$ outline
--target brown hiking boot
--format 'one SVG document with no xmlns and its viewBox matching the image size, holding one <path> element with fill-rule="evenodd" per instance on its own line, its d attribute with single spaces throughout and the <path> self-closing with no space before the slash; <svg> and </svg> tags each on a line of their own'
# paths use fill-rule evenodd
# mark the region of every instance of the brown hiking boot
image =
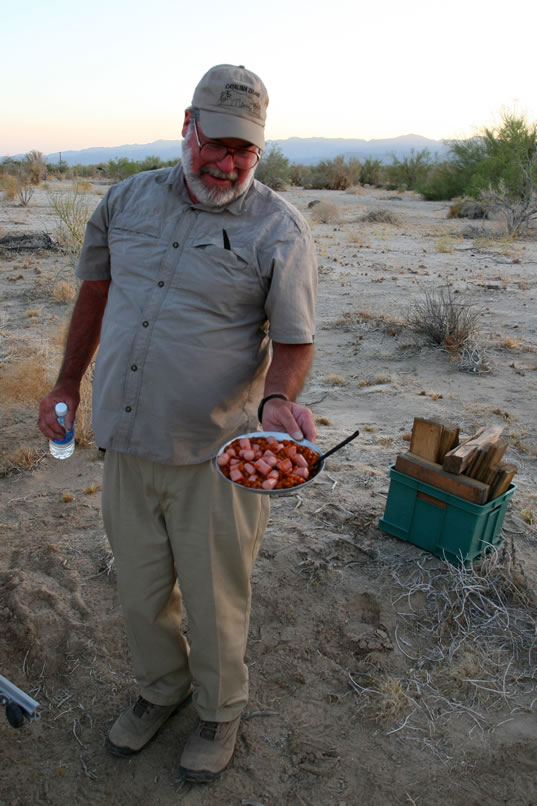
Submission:
<svg viewBox="0 0 537 806">
<path fill-rule="evenodd" d="M 165 706 L 160 706 L 149 702 L 140 696 L 135 704 L 122 713 L 112 727 L 106 740 L 106 746 L 109 751 L 116 756 L 127 757 L 137 754 L 147 745 L 166 721 L 175 713 L 190 702 L 191 698 L 190 692 L 181 703 Z"/>
<path fill-rule="evenodd" d="M 180 765 L 178 779 L 195 782 L 209 782 L 214 780 L 223 772 L 230 762 L 234 751 L 240 720 L 240 715 L 230 722 L 211 722 L 201 720 L 195 731 L 189 737 L 180 760 Z"/>
</svg>

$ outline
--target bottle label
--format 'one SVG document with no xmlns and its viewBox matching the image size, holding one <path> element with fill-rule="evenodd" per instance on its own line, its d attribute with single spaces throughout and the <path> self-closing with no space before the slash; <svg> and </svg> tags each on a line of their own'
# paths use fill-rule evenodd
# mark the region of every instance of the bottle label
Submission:
<svg viewBox="0 0 537 806">
<path fill-rule="evenodd" d="M 61 440 L 52 440 L 53 443 L 59 445 L 64 445 L 70 443 L 74 437 L 74 429 L 69 430 L 71 431 L 66 431 L 64 438 Z"/>
</svg>

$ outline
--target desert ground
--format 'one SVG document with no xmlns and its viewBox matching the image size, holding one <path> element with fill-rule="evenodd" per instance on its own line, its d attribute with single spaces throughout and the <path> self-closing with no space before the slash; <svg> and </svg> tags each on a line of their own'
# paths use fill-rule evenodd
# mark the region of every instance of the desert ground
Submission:
<svg viewBox="0 0 537 806">
<path fill-rule="evenodd" d="M 448 218 L 448 203 L 424 202 L 415 194 L 368 187 L 349 192 L 290 189 L 284 194 L 310 221 L 318 252 L 320 280 L 315 364 L 300 398 L 316 415 L 319 447 L 327 449 L 358 428 L 361 436 L 327 460 L 325 471 L 300 493 L 274 499 L 269 526 L 252 578 L 253 603 L 248 654 L 251 692 L 232 766 L 215 784 L 191 786 L 176 781 L 180 750 L 197 717 L 191 707 L 172 719 L 144 752 L 131 760 L 113 759 L 104 748 L 105 735 L 119 711 L 137 696 L 116 590 L 114 563 L 98 512 L 102 459 L 83 421 L 75 456 L 63 462 L 51 458 L 36 425 L 37 403 L 56 374 L 75 287 L 70 255 L 55 247 L 59 223 L 46 190 L 39 187 L 27 207 L 3 200 L 0 204 L 0 350 L 1 414 L 0 672 L 40 702 L 40 717 L 15 731 L 0 712 L 0 806 L 58 806 L 80 804 L 115 806 L 404 806 L 534 805 L 537 801 L 537 667 L 535 610 L 537 583 L 537 237 L 501 238 L 501 222 Z M 390 485 L 390 467 L 398 454 L 408 450 L 413 417 L 440 418 L 459 425 L 464 437 L 485 425 L 502 424 L 509 447 L 506 458 L 518 465 L 517 487 L 505 518 L 502 547 L 469 569 L 454 566 L 378 529 Z M 431 344 L 408 323 L 417 300 L 449 284 L 453 298 L 475 316 L 475 336 L 461 351 Z M 26 234 L 51 237 L 25 249 L 12 237 Z M 97 184 L 85 189 L 90 207 L 95 206 L 107 187 Z M 51 191 L 69 194 L 69 184 L 55 182 Z"/>
</svg>

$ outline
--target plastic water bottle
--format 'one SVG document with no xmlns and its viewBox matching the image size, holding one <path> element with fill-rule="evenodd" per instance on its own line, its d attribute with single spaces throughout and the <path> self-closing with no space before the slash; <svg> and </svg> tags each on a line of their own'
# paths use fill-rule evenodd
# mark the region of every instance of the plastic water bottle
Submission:
<svg viewBox="0 0 537 806">
<path fill-rule="evenodd" d="M 49 440 L 49 447 L 51 455 L 58 459 L 64 459 L 68 458 L 73 454 L 75 447 L 75 442 L 74 427 L 68 431 L 66 430 L 63 440 Z M 65 402 L 58 402 L 55 407 L 55 411 L 59 424 L 64 426 L 64 419 L 69 408 Z"/>
</svg>

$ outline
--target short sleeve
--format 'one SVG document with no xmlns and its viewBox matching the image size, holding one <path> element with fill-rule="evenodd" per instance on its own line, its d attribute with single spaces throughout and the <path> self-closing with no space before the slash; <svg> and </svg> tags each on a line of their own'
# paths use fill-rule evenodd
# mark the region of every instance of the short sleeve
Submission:
<svg viewBox="0 0 537 806">
<path fill-rule="evenodd" d="M 272 272 L 270 285 L 265 304 L 265 310 L 270 327 L 269 334 L 273 341 L 292 344 L 313 343 L 315 328 L 315 305 L 317 289 L 317 263 L 312 235 L 306 222 L 290 220 L 284 226 L 280 226 L 278 234 L 270 246 Z"/>
<path fill-rule="evenodd" d="M 110 193 L 101 201 L 87 223 L 84 240 L 76 271 L 77 277 L 82 280 L 99 281 L 110 279 L 110 258 L 108 246 L 109 204 Z"/>
</svg>

